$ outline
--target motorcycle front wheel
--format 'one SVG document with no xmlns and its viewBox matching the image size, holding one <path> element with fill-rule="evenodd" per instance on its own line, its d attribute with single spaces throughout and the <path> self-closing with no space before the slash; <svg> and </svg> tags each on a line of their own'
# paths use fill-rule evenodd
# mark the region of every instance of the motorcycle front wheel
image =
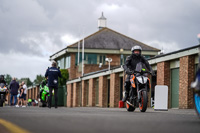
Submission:
<svg viewBox="0 0 200 133">
<path fill-rule="evenodd" d="M 141 99 L 139 103 L 139 108 L 141 112 L 145 112 L 147 108 L 147 104 L 148 100 L 147 91 L 142 91 L 141 94 Z"/>
<path fill-rule="evenodd" d="M 200 118 L 200 95 L 199 95 L 195 93 L 194 96 L 195 109 L 199 118 Z"/>
<path fill-rule="evenodd" d="M 135 109 L 136 108 L 132 106 L 127 103 L 126 104 L 126 108 L 128 112 L 133 112 Z"/>
</svg>

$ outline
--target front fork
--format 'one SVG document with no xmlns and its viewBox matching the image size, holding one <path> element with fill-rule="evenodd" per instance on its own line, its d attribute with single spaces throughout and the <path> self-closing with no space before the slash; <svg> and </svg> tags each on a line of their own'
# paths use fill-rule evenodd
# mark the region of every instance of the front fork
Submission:
<svg viewBox="0 0 200 133">
<path fill-rule="evenodd" d="M 147 91 L 147 84 L 146 84 L 144 89 L 139 89 L 139 86 L 137 81 L 136 85 L 137 83 L 137 94 L 138 100 L 140 103 L 141 97 L 141 92 L 143 91 Z"/>
</svg>

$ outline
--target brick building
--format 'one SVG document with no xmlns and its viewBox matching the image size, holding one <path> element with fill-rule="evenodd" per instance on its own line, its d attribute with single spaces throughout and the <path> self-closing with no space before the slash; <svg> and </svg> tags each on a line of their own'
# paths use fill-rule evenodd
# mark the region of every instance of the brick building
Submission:
<svg viewBox="0 0 200 133">
<path fill-rule="evenodd" d="M 190 83 L 194 80 L 195 74 L 197 68 L 198 62 L 199 45 L 196 46 L 166 54 L 161 55 L 148 59 L 153 69 L 157 74 L 157 76 L 151 78 L 151 82 L 152 88 L 149 94 L 149 102 L 151 97 L 154 93 L 154 89 L 155 85 L 166 85 L 169 87 L 168 106 L 170 108 L 194 108 L 193 97 L 193 92 L 190 88 Z M 119 66 L 111 69 L 110 71 L 106 69 L 102 71 L 99 71 L 87 74 L 80 78 L 74 79 L 67 82 L 67 107 L 76 107 L 80 106 L 84 107 L 86 106 L 95 107 L 93 106 L 102 107 L 118 107 L 118 101 L 122 99 L 122 95 L 124 79 L 124 73 L 122 68 Z"/>
</svg>

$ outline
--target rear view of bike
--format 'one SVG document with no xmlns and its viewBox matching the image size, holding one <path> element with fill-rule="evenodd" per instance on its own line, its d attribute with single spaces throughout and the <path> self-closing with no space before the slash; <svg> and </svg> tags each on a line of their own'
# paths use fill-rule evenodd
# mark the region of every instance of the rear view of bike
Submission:
<svg viewBox="0 0 200 133">
<path fill-rule="evenodd" d="M 2 82 L 0 85 L 0 107 L 4 107 L 3 106 L 4 103 L 7 90 L 7 88 Z"/>
</svg>

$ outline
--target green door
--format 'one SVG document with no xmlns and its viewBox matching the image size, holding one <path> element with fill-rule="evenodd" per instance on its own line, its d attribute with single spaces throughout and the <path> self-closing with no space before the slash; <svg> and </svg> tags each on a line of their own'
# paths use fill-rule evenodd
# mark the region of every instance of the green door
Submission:
<svg viewBox="0 0 200 133">
<path fill-rule="evenodd" d="M 171 72 L 171 107 L 174 108 L 178 108 L 179 106 L 179 68 L 175 68 L 177 69 L 172 69 Z"/>
</svg>

